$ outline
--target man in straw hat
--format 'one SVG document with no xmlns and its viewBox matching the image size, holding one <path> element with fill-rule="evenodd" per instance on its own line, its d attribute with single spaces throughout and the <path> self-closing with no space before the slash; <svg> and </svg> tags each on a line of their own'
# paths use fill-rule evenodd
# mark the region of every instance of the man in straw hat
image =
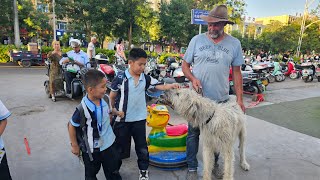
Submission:
<svg viewBox="0 0 320 180">
<path fill-rule="evenodd" d="M 245 110 L 242 97 L 243 90 L 242 87 L 242 77 L 240 67 L 244 62 L 241 45 L 239 40 L 229 35 L 224 32 L 224 26 L 227 24 L 235 24 L 228 20 L 228 11 L 226 5 L 217 5 L 209 12 L 208 16 L 199 16 L 208 23 L 208 31 L 193 37 L 189 44 L 186 52 L 184 56 L 184 60 L 182 66 L 183 71 L 185 75 L 192 83 L 193 87 L 196 91 L 213 100 L 220 103 L 226 103 L 229 99 L 229 70 L 232 66 L 233 79 L 238 103 L 244 112 Z M 188 168 L 187 179 L 197 179 L 197 172 L 198 162 L 196 157 L 198 151 L 200 130 L 189 125 L 187 140 L 187 158 Z M 219 151 L 215 155 L 215 165 L 213 170 L 213 174 L 220 179 L 223 177 L 223 173 L 217 162 L 219 157 Z M 193 72 L 190 71 L 190 65 L 193 64 Z"/>
</svg>

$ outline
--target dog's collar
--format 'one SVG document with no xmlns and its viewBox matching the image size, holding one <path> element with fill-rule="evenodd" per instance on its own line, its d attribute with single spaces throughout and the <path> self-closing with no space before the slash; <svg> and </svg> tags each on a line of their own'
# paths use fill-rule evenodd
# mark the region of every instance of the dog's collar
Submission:
<svg viewBox="0 0 320 180">
<path fill-rule="evenodd" d="M 205 121 L 205 125 L 209 123 L 212 119 L 215 113 L 215 112 Z"/>
<path fill-rule="evenodd" d="M 205 121 L 205 125 L 209 123 L 212 119 L 215 113 L 214 111 L 213 114 Z M 225 103 L 229 101 L 229 99 L 226 100 L 218 102 L 218 104 Z"/>
</svg>

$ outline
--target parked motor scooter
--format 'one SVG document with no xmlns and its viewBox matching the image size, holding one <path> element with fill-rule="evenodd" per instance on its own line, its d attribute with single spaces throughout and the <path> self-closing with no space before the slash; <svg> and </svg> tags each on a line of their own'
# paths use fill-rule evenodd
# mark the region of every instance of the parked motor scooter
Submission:
<svg viewBox="0 0 320 180">
<path fill-rule="evenodd" d="M 148 61 L 146 65 L 144 73 L 156 79 L 159 79 L 160 73 L 160 71 L 157 65 L 156 60 L 156 59 L 151 57 L 147 59 L 149 60 Z"/>
<path fill-rule="evenodd" d="M 249 72 L 246 74 L 242 72 L 243 78 L 243 91 L 254 94 L 259 94 L 263 92 L 264 92 L 265 87 L 262 83 L 258 73 Z"/>
<path fill-rule="evenodd" d="M 272 75 L 276 78 L 274 79 L 278 82 L 284 81 L 285 79 L 285 77 L 281 70 L 282 69 L 280 64 L 278 64 L 280 63 L 275 61 L 273 64 L 274 64 L 274 69 L 272 73 Z"/>
<path fill-rule="evenodd" d="M 301 64 L 302 70 L 302 78 L 304 81 L 305 82 L 312 82 L 313 80 L 314 74 L 315 76 L 315 66 L 310 62 L 306 62 Z"/>
<path fill-rule="evenodd" d="M 76 78 L 73 79 L 71 83 L 71 92 L 70 96 L 66 96 L 69 98 L 74 98 L 83 97 L 86 93 L 84 86 L 81 80 L 81 78 L 88 70 L 87 66 L 88 66 L 89 63 L 85 64 L 85 67 L 80 68 L 79 66 L 74 63 L 73 58 L 67 56 L 67 54 L 63 54 L 62 57 L 67 58 L 68 58 L 72 61 L 68 63 L 61 66 L 63 71 L 62 73 L 63 75 L 65 71 L 76 74 Z M 49 86 L 49 80 L 44 81 L 45 91 L 49 98 L 50 97 Z M 63 79 L 65 82 L 64 76 Z M 65 89 L 64 92 L 66 91 Z M 62 94 L 65 95 L 67 94 Z"/>
<path fill-rule="evenodd" d="M 97 65 L 97 69 L 105 74 L 107 81 L 107 87 L 110 88 L 111 86 L 111 84 L 115 76 L 115 72 L 113 68 L 109 63 L 110 63 L 109 57 L 102 54 L 99 54 L 95 56 L 96 63 Z"/>
<path fill-rule="evenodd" d="M 252 68 L 253 72 L 258 74 L 258 79 L 259 77 L 262 83 L 265 87 L 268 86 L 269 82 L 267 74 L 268 74 L 267 70 L 268 68 L 268 64 L 263 62 L 256 64 L 252 66 Z"/>
<path fill-rule="evenodd" d="M 255 94 L 259 94 L 265 91 L 265 87 L 262 83 L 258 73 L 254 73 L 253 71 L 242 71 L 243 87 L 243 91 L 246 93 Z M 235 94 L 234 85 L 234 84 L 232 80 L 232 70 L 230 67 L 229 78 L 229 94 Z"/>
<path fill-rule="evenodd" d="M 316 73 L 316 77 L 317 75 L 318 82 L 320 82 L 320 64 L 317 64 Z"/>
<path fill-rule="evenodd" d="M 265 62 L 267 66 L 266 71 L 265 77 L 266 77 L 269 83 L 271 83 L 275 82 L 275 78 L 272 74 L 273 70 L 274 70 L 274 66 L 273 62 L 269 61 Z"/>
</svg>

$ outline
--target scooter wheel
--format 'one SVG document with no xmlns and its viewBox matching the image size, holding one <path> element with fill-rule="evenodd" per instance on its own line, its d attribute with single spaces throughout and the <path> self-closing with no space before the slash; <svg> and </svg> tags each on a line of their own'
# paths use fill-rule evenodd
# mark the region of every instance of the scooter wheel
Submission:
<svg viewBox="0 0 320 180">
<path fill-rule="evenodd" d="M 310 82 L 314 81 L 313 80 L 313 77 L 311 75 L 310 77 Z"/>
<path fill-rule="evenodd" d="M 291 78 L 289 79 L 297 79 L 298 78 L 298 74 L 296 73 L 291 73 L 289 77 Z"/>
<path fill-rule="evenodd" d="M 316 78 L 318 79 L 318 82 L 320 82 L 320 76 Z"/>
<path fill-rule="evenodd" d="M 260 90 L 259 89 L 258 87 L 254 85 L 255 86 L 252 86 L 254 90 L 253 93 L 254 94 L 258 94 Z"/>
<path fill-rule="evenodd" d="M 282 76 L 278 75 L 275 76 L 275 81 L 280 82 L 283 80 Z"/>
<path fill-rule="evenodd" d="M 51 98 L 51 94 L 49 88 L 49 81 L 46 81 L 44 84 L 45 88 L 45 92 L 48 98 Z"/>
<path fill-rule="evenodd" d="M 271 83 L 275 82 L 275 77 L 271 75 L 267 77 L 269 83 Z"/>
</svg>

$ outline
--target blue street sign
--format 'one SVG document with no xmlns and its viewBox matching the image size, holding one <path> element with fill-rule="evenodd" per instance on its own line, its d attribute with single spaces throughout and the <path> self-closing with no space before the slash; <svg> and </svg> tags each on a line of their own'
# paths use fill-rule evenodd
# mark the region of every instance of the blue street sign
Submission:
<svg viewBox="0 0 320 180">
<path fill-rule="evenodd" d="M 200 18 L 200 15 L 208 15 L 209 13 L 209 11 L 196 9 L 192 9 L 191 12 L 191 24 L 198 24 L 205 25 L 208 23 L 206 22 Z"/>
<path fill-rule="evenodd" d="M 64 35 L 65 31 L 66 30 L 56 30 L 56 36 L 58 36 L 59 37 Z"/>
</svg>

